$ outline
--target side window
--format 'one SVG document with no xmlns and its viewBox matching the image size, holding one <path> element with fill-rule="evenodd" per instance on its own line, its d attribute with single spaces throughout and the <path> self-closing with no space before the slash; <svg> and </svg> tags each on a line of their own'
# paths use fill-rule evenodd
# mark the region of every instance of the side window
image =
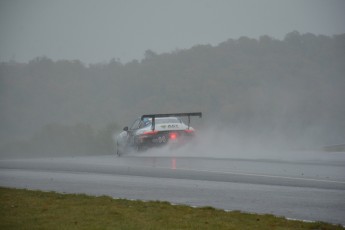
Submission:
<svg viewBox="0 0 345 230">
<path fill-rule="evenodd" d="M 141 119 L 139 119 L 135 120 L 135 122 L 131 125 L 130 129 L 133 130 L 138 129 L 139 128 L 140 120 Z"/>
<path fill-rule="evenodd" d="M 145 127 L 145 122 L 143 121 L 141 121 L 139 125 L 139 128 L 141 128 Z"/>
</svg>

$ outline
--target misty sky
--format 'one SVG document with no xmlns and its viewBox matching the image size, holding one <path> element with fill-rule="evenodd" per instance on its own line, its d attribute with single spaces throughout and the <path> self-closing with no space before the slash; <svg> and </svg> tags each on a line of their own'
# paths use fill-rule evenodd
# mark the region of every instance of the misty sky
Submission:
<svg viewBox="0 0 345 230">
<path fill-rule="evenodd" d="M 78 59 L 85 63 L 92 63 L 107 62 L 113 58 L 119 59 L 123 62 L 143 58 L 144 51 L 149 49 L 157 53 L 170 52 L 179 49 L 186 49 L 198 44 L 207 44 L 216 45 L 230 38 L 236 39 L 242 36 L 257 38 L 264 34 L 282 40 L 287 33 L 296 30 L 302 33 L 310 32 L 316 34 L 332 35 L 345 33 L 345 0 L 339 0 L 173 0 L 68 0 L 0 0 L 0 61 L 6 61 L 13 60 L 21 62 L 26 62 L 38 56 L 45 56 L 54 60 L 64 59 L 71 60 Z"/>
</svg>

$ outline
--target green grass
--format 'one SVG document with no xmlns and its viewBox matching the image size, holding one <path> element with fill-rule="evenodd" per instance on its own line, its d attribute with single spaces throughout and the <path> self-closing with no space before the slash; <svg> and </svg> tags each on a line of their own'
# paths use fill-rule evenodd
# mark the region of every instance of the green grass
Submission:
<svg viewBox="0 0 345 230">
<path fill-rule="evenodd" d="M 210 207 L 194 208 L 182 205 L 172 205 L 167 202 L 151 201 L 153 202 L 133 201 L 121 199 L 115 199 L 106 196 L 98 197 L 83 195 L 60 194 L 52 192 L 44 192 L 15 189 L 0 188 L 0 229 L 344 229 L 343 227 L 319 222 L 313 223 L 309 223 L 298 221 L 293 221 L 271 215 L 261 215 L 241 213 L 239 211 L 227 212 Z"/>
</svg>

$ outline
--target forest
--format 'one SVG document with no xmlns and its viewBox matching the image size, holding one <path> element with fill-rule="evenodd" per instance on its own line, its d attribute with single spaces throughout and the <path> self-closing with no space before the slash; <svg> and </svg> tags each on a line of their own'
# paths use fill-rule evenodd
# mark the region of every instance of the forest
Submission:
<svg viewBox="0 0 345 230">
<path fill-rule="evenodd" d="M 273 138 L 278 136 L 283 140 L 301 147 L 322 146 L 345 143 L 345 34 L 331 36 L 317 35 L 309 33 L 304 34 L 294 31 L 287 34 L 284 39 L 279 40 L 266 35 L 256 39 L 245 37 L 225 41 L 217 45 L 196 45 L 188 49 L 179 49 L 166 53 L 158 54 L 151 50 L 146 51 L 143 59 L 123 63 L 117 59 L 113 59 L 106 63 L 96 63 L 87 65 L 77 60 L 52 60 L 47 57 L 37 57 L 26 63 L 11 61 L 0 63 L 0 155 L 29 155 L 49 152 L 53 155 L 61 155 L 106 154 L 112 152 L 112 135 L 128 124 L 137 117 L 146 113 L 202 112 L 204 116 L 199 128 L 211 126 L 224 130 L 232 130 L 244 136 Z"/>
</svg>

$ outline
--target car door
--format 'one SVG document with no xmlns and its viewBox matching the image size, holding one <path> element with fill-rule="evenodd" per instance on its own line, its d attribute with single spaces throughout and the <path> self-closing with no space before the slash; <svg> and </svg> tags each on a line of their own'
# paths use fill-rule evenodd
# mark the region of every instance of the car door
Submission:
<svg viewBox="0 0 345 230">
<path fill-rule="evenodd" d="M 135 146 L 135 140 L 136 132 L 139 128 L 140 127 L 141 119 L 139 118 L 137 119 L 136 119 L 130 127 L 128 131 L 129 138 L 128 140 L 128 144 L 131 146 Z"/>
</svg>

